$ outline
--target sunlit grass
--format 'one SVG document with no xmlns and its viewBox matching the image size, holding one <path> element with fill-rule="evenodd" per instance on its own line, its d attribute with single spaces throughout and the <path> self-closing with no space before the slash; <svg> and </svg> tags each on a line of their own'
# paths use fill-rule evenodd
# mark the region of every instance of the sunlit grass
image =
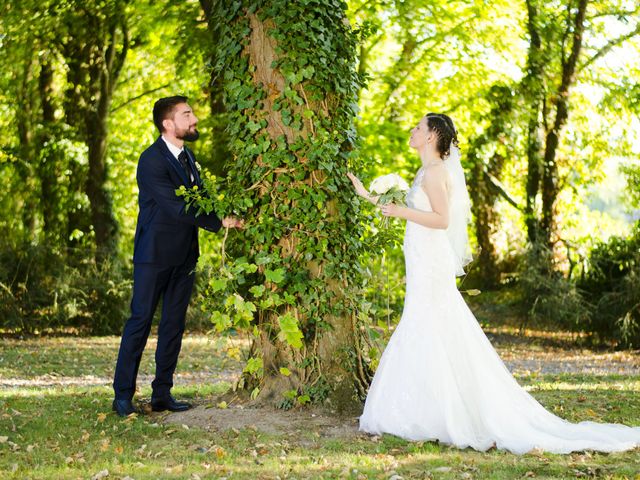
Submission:
<svg viewBox="0 0 640 480">
<path fill-rule="evenodd" d="M 62 337 L 30 338 L 25 340 L 3 339 L 0 343 L 0 379 L 14 378 L 29 379 L 43 376 L 58 377 L 85 377 L 89 376 L 112 377 L 121 337 L 113 336 L 102 337 Z M 178 366 L 178 373 L 201 372 L 216 372 L 226 368 L 237 369 L 239 364 L 237 359 L 223 354 L 232 346 L 243 348 L 246 342 L 242 339 L 220 340 L 212 336 L 187 334 L 184 338 Z M 140 375 L 154 375 L 154 355 L 157 338 L 152 336 L 147 343 L 140 367 Z"/>
<path fill-rule="evenodd" d="M 158 479 L 235 478 L 248 479 L 311 478 L 388 479 L 396 474 L 405 479 L 441 478 L 446 479 L 477 478 L 501 479 L 524 478 L 596 478 L 635 479 L 640 469 L 640 450 L 616 454 L 580 453 L 569 455 L 533 454 L 518 456 L 500 451 L 478 452 L 451 448 L 431 442 L 407 442 L 391 436 L 372 438 L 364 436 L 326 437 L 311 429 L 296 435 L 270 435 L 251 428 L 221 430 L 166 423 L 163 414 L 146 415 L 123 420 L 110 411 L 112 392 L 109 385 L 86 386 L 53 384 L 45 387 L 17 386 L 0 389 L 0 478 L 23 479 L 86 479 L 108 470 L 110 478 Z M 572 421 L 590 420 L 640 425 L 640 376 L 565 374 L 547 375 L 518 375 L 518 380 L 548 409 Z M 63 366 L 64 376 L 78 376 L 92 367 L 96 375 L 109 377 L 117 350 L 118 338 L 52 339 L 0 342 L 1 378 L 29 378 L 53 371 L 69 359 L 78 359 L 72 366 Z M 214 374 L 222 371 L 224 347 L 201 338 L 186 339 L 181 368 L 185 371 L 207 368 L 212 375 L 205 381 L 178 384 L 173 393 L 197 404 L 216 408 L 216 397 L 230 388 L 230 382 L 219 382 Z M 149 399 L 149 385 L 142 385 L 136 398 Z M 146 362 L 149 373 L 153 358 L 152 349 Z"/>
</svg>

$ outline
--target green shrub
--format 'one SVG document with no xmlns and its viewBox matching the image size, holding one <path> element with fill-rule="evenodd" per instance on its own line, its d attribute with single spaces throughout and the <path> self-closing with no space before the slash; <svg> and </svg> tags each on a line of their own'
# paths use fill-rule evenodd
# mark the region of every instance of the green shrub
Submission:
<svg viewBox="0 0 640 480">
<path fill-rule="evenodd" d="M 117 262 L 108 261 L 97 266 L 93 260 L 93 253 L 88 249 L 58 250 L 42 246 L 22 245 L 13 246 L 5 245 L 0 249 L 0 328 L 6 333 L 36 334 L 73 329 L 74 333 L 102 334 L 119 333 L 128 314 L 128 303 L 131 293 L 131 273 Z"/>
<path fill-rule="evenodd" d="M 590 253 L 587 268 L 578 282 L 578 287 L 583 291 L 583 295 L 593 303 L 595 307 L 590 319 L 589 328 L 603 340 L 612 340 L 622 347 L 635 348 L 640 347 L 640 223 L 638 223 L 628 238 L 612 237 L 609 241 L 598 244 Z"/>
<path fill-rule="evenodd" d="M 549 268 L 551 252 L 545 247 L 541 245 L 531 245 L 523 258 L 518 284 L 522 292 L 523 303 L 527 313 L 527 319 L 541 326 L 565 329 L 571 331 L 584 331 L 590 320 L 592 307 L 585 299 L 574 283 L 560 272 Z"/>
<path fill-rule="evenodd" d="M 97 266 L 92 259 L 83 262 L 77 266 L 65 265 L 62 277 L 57 279 L 56 299 L 57 303 L 55 322 L 58 327 L 75 327 L 78 332 L 97 335 L 119 334 L 129 313 L 129 301 L 131 297 L 132 277 L 130 271 L 126 271 L 116 262 L 106 261 Z"/>
</svg>

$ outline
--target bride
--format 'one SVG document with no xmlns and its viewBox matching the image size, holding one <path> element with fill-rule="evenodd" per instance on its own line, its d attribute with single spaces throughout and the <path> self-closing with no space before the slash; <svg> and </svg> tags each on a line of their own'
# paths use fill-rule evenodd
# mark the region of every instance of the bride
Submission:
<svg viewBox="0 0 640 480">
<path fill-rule="evenodd" d="M 406 265 L 406 294 L 402 317 L 383 354 L 369 391 L 360 421 L 360 430 L 374 434 L 388 433 L 410 440 L 435 440 L 461 448 L 470 447 L 482 451 L 495 447 L 520 454 L 536 449 L 556 453 L 589 450 L 609 452 L 632 449 L 640 445 L 640 428 L 591 422 L 571 423 L 550 413 L 517 383 L 494 350 L 458 291 L 455 278 L 463 273 L 463 267 L 471 260 L 466 229 L 470 214 L 470 204 L 457 145 L 457 133 L 451 118 L 441 114 L 427 114 L 411 132 L 410 146 L 418 152 L 422 165 L 407 196 L 407 207 L 391 204 L 379 206 L 385 216 L 402 218 L 407 221 L 403 247 Z M 348 174 L 357 194 L 375 204 L 379 198 L 370 195 L 356 176 Z"/>
</svg>

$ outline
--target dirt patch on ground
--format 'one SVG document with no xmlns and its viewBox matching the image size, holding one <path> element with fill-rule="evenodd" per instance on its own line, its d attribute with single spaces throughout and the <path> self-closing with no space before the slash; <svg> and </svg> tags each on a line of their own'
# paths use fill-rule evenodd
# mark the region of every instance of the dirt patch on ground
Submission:
<svg viewBox="0 0 640 480">
<path fill-rule="evenodd" d="M 334 412 L 317 408 L 286 411 L 270 407 L 231 406 L 227 408 L 220 408 L 208 405 L 200 405 L 188 411 L 170 414 L 163 417 L 163 423 L 185 425 L 189 427 L 197 427 L 213 431 L 223 431 L 249 429 L 275 435 L 284 435 L 300 443 L 312 442 L 321 439 L 338 438 L 343 439 L 366 435 L 358 431 L 358 418 L 354 416 L 341 416 Z"/>
</svg>

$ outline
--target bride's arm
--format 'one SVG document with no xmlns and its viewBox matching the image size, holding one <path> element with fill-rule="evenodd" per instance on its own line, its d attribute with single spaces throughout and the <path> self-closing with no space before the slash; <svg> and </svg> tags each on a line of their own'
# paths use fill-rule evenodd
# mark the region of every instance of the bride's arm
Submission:
<svg viewBox="0 0 640 480">
<path fill-rule="evenodd" d="M 347 175 L 350 180 L 354 186 L 356 193 L 371 203 L 376 205 L 380 196 L 372 196 L 366 189 L 361 182 L 356 176 L 349 172 Z"/>
<path fill-rule="evenodd" d="M 427 212 L 407 207 L 400 206 L 393 204 L 389 204 L 381 206 L 382 213 L 386 216 L 398 217 L 426 227 L 437 229 L 447 229 L 449 223 L 446 172 L 443 168 L 433 169 L 430 175 L 427 175 L 421 186 L 429 198 L 433 212 Z"/>
</svg>

